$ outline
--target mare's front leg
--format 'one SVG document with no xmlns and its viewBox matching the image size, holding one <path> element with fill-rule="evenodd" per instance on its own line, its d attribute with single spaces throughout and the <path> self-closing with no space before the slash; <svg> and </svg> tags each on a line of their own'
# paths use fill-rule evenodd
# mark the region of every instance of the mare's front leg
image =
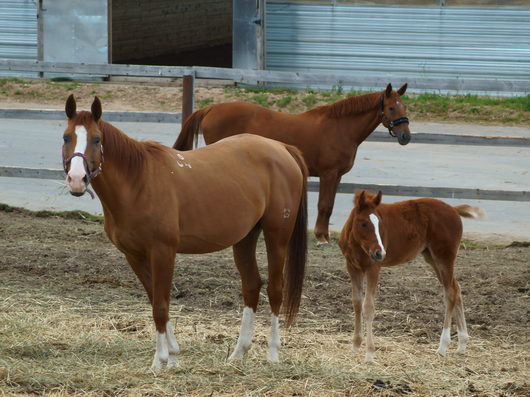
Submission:
<svg viewBox="0 0 530 397">
<path fill-rule="evenodd" d="M 153 292 L 152 305 L 153 318 L 155 323 L 156 331 L 156 350 L 151 368 L 153 371 L 160 371 L 166 362 L 168 368 L 179 365 L 177 355 L 179 351 L 179 347 L 174 334 L 173 328 L 169 320 L 169 307 L 176 250 L 172 248 L 164 246 L 159 246 L 151 250 L 150 260 L 152 273 L 152 288 Z"/>
<path fill-rule="evenodd" d="M 335 172 L 328 172 L 330 173 L 325 173 L 320 176 L 320 182 L 318 202 L 318 213 L 314 232 L 317 239 L 317 246 L 329 244 L 330 243 L 329 236 L 329 221 L 333 210 L 336 193 L 341 177 Z"/>
<path fill-rule="evenodd" d="M 366 341 L 366 355 L 365 360 L 368 364 L 374 361 L 375 345 L 373 341 L 373 334 L 372 327 L 375 314 L 375 299 L 380 269 L 380 266 L 373 264 L 366 273 L 367 280 L 365 297 L 363 305 L 363 310 L 366 327 L 367 340 Z"/>
<path fill-rule="evenodd" d="M 257 306 L 259 298 L 259 294 L 262 284 L 255 256 L 257 240 L 259 235 L 260 229 L 257 227 L 242 240 L 233 246 L 234 260 L 240 274 L 242 285 L 242 292 L 245 306 L 243 312 L 240 331 L 236 346 L 232 354 L 230 355 L 229 360 L 235 360 L 243 358 L 251 345 Z"/>
</svg>

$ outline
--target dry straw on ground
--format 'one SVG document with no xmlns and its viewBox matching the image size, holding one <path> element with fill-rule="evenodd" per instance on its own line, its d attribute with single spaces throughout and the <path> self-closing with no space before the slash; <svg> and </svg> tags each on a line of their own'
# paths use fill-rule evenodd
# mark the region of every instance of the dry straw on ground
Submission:
<svg viewBox="0 0 530 397">
<path fill-rule="evenodd" d="M 362 354 L 354 356 L 351 352 L 352 313 L 350 303 L 350 289 L 342 258 L 336 245 L 328 249 L 315 249 L 312 241 L 307 280 L 298 321 L 290 331 L 282 330 L 281 364 L 273 365 L 266 361 L 269 319 L 266 295 L 262 294 L 253 346 L 244 362 L 228 363 L 226 359 L 236 340 L 240 320 L 241 302 L 238 277 L 229 250 L 209 255 L 180 256 L 177 261 L 171 315 L 181 347 L 181 367 L 155 375 L 148 370 L 154 352 L 153 327 L 146 296 L 122 256 L 106 239 L 100 223 L 59 218 L 39 218 L 22 214 L 0 213 L 0 395 L 42 395 L 205 396 L 214 395 L 255 396 L 335 396 L 352 395 L 399 396 L 528 396 L 530 391 L 528 380 L 528 290 L 530 249 L 526 247 L 505 248 L 474 243 L 471 249 L 461 250 L 457 268 L 463 291 L 471 337 L 467 355 L 455 355 L 455 340 L 446 359 L 435 355 L 442 319 L 441 290 L 426 265 L 419 261 L 383 272 L 376 307 L 375 333 L 377 349 L 375 365 L 365 365 Z M 264 263 L 264 246 L 260 243 L 259 262 Z"/>
</svg>

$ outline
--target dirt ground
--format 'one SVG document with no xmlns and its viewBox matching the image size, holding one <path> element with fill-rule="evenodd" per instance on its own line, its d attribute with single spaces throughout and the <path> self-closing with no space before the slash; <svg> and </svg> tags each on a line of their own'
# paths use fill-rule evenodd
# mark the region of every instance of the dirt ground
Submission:
<svg viewBox="0 0 530 397">
<path fill-rule="evenodd" d="M 100 295 L 112 290 L 123 289 L 148 303 L 142 288 L 120 252 L 111 245 L 104 233 L 102 222 L 62 218 L 57 216 L 41 217 L 24 213 L 0 211 L 0 279 L 23 283 L 30 289 L 33 284 L 48 284 L 60 289 L 66 296 L 73 291 L 86 286 L 91 294 Z M 516 346 L 529 352 L 529 337 L 530 248 L 523 246 L 506 247 L 478 242 L 466 242 L 467 249 L 460 249 L 457 265 L 457 276 L 462 288 L 470 338 L 469 349 L 477 339 L 492 341 L 498 348 Z M 439 338 L 443 315 L 442 292 L 428 266 L 418 259 L 408 264 L 392 269 L 383 269 L 378 292 L 374 327 L 377 347 L 379 338 L 406 338 L 406 349 L 413 351 L 421 345 L 431 345 L 435 348 Z M 205 312 L 210 319 L 221 318 L 229 312 L 236 317 L 242 302 L 239 277 L 232 260 L 231 249 L 208 255 L 178 256 L 175 270 L 172 306 L 180 308 L 176 318 L 190 313 Z M 309 329 L 316 324 L 327 324 L 328 337 L 352 332 L 351 292 L 343 258 L 336 243 L 330 248 L 316 249 L 312 240 L 301 309 L 296 327 Z M 530 395 L 530 384 L 504 382 L 498 388 L 509 388 L 505 395 Z M 509 367 L 502 366 L 501 371 L 525 371 L 526 361 L 512 360 Z M 262 276 L 266 278 L 263 242 L 260 241 L 258 261 L 262 269 Z M 260 312 L 268 312 L 264 288 L 261 301 Z M 210 343 L 222 343 L 226 335 L 211 336 Z M 340 337 L 345 349 L 350 346 L 350 340 Z M 128 332 L 134 332 L 134 324 L 127 324 Z M 63 305 L 75 304 L 70 297 Z M 451 350 L 456 349 L 455 334 Z M 478 391 L 469 395 L 487 395 Z M 0 299 L 15 299 L 11 296 Z"/>
</svg>

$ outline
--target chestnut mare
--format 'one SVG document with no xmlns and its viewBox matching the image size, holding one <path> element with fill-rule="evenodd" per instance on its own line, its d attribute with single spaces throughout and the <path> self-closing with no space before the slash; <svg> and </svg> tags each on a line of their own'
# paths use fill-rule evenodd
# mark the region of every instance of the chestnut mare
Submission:
<svg viewBox="0 0 530 397">
<path fill-rule="evenodd" d="M 352 168 L 358 146 L 373 132 L 380 123 L 389 129 L 390 134 L 397 137 L 399 143 L 404 146 L 411 140 L 405 106 L 400 98 L 406 91 L 407 83 L 396 92 L 389 83 L 386 90 L 348 98 L 299 114 L 288 114 L 277 112 L 255 105 L 243 102 L 225 103 L 208 106 L 193 113 L 185 122 L 173 147 L 178 150 L 192 150 L 193 140 L 201 131 L 207 144 L 215 142 L 230 135 L 241 133 L 251 133 L 271 138 L 298 147 L 303 154 L 311 176 L 320 177 L 320 188 L 318 202 L 318 214 L 314 231 L 319 245 L 329 243 L 329 220 L 333 209 L 335 196 L 342 176 Z"/>
<path fill-rule="evenodd" d="M 354 353 L 358 350 L 362 342 L 361 329 L 361 314 L 364 317 L 367 335 L 366 362 L 372 362 L 375 350 L 372 332 L 372 324 L 374 316 L 374 300 L 381 266 L 395 266 L 412 260 L 421 252 L 426 262 L 430 264 L 443 287 L 446 307 L 438 353 L 444 356 L 450 343 L 451 318 L 454 316 L 458 332 L 458 353 L 465 353 L 468 336 L 460 287 L 454 275 L 454 266 L 462 235 L 462 222 L 459 216 L 477 218 L 484 216 L 482 209 L 465 205 L 453 207 L 439 200 L 428 198 L 398 202 L 393 204 L 380 204 L 382 193 L 374 195 L 363 190 L 355 194 L 355 206 L 341 231 L 339 245 L 345 257 L 352 284 L 352 297 L 355 316 L 354 339 Z M 366 277 L 366 295 L 362 303 L 362 283 Z"/>
<path fill-rule="evenodd" d="M 280 344 L 278 318 L 283 301 L 287 326 L 294 320 L 299 308 L 306 258 L 306 231 L 307 227 L 306 188 L 307 168 L 298 149 L 270 139 L 248 134 L 229 138 L 210 146 L 184 153 L 151 141 L 140 142 L 128 137 L 118 129 L 101 119 L 102 110 L 100 101 L 96 96 L 90 111 L 77 112 L 75 99 L 71 94 L 66 103 L 67 127 L 64 133 L 63 157 L 67 184 L 72 195 L 83 196 L 90 182 L 103 205 L 105 230 L 112 243 L 123 253 L 147 292 L 156 326 L 156 351 L 151 369 L 158 370 L 166 363 L 170 367 L 178 364 L 177 354 L 179 349 L 169 318 L 170 293 L 176 253 L 197 254 L 218 251 L 233 245 L 234 260 L 241 277 L 244 306 L 240 335 L 230 359 L 241 359 L 250 347 L 256 310 L 262 283 L 255 257 L 258 236 L 263 229 L 268 259 L 268 295 L 272 312 L 268 359 L 277 362 Z"/>
</svg>

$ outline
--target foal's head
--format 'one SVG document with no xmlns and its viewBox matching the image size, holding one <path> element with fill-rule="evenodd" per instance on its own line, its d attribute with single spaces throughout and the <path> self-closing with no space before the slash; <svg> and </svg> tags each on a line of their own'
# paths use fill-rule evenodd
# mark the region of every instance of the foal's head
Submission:
<svg viewBox="0 0 530 397">
<path fill-rule="evenodd" d="M 98 126 L 98 122 L 102 113 L 101 102 L 96 96 L 91 107 L 91 112 L 84 111 L 80 112 L 76 112 L 76 103 L 73 94 L 68 97 L 65 107 L 65 111 L 68 118 L 68 125 L 63 135 L 64 144 L 62 149 L 63 155 L 63 164 L 65 172 L 67 173 L 66 182 L 72 195 L 77 196 L 83 195 L 86 191 L 91 179 L 96 177 L 101 171 L 101 167 L 103 160 L 103 149 L 102 145 L 103 135 Z"/>
<path fill-rule="evenodd" d="M 386 253 L 382 240 L 381 227 L 381 219 L 377 212 L 377 208 L 381 201 L 382 194 L 381 190 L 376 196 L 363 190 L 356 193 L 354 201 L 355 205 L 353 210 L 352 237 L 355 242 L 360 245 L 363 251 L 374 261 L 380 262 L 385 259 Z"/>
<path fill-rule="evenodd" d="M 401 99 L 401 97 L 405 92 L 407 88 L 407 84 L 405 84 L 396 91 L 393 91 L 391 84 L 388 84 L 385 91 L 382 96 L 381 101 L 382 124 L 389 130 L 390 134 L 396 137 L 401 145 L 405 145 L 408 144 L 411 138 L 410 134 L 408 118 L 406 116 L 406 107 Z"/>
</svg>

